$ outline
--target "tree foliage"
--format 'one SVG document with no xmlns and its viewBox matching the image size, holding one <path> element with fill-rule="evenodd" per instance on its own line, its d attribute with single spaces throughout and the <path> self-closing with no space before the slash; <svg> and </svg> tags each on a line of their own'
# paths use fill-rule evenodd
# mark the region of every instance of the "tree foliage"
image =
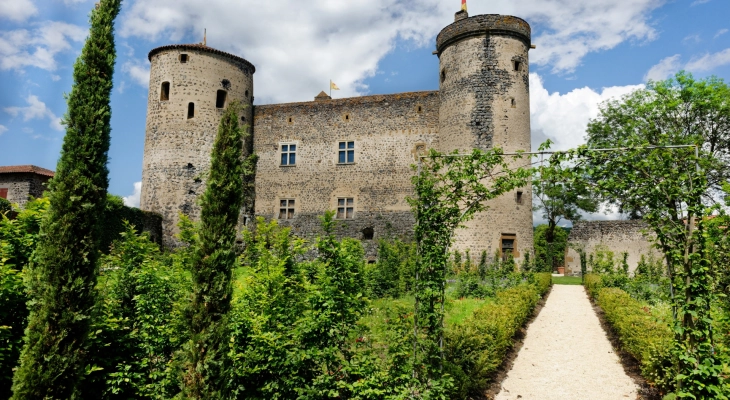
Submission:
<svg viewBox="0 0 730 400">
<path fill-rule="evenodd" d="M 441 154 L 433 150 L 419 162 L 417 174 L 413 179 L 416 197 L 410 200 L 416 220 L 415 235 L 418 254 L 416 270 L 414 340 L 414 356 L 424 368 L 413 372 L 421 382 L 436 382 L 442 378 L 443 342 L 444 289 L 449 253 L 455 229 L 478 212 L 486 209 L 485 202 L 509 191 L 527 184 L 530 172 L 521 168 L 513 169 L 508 158 L 503 156 L 501 149 L 496 148 L 485 152 L 476 150 L 466 156 Z"/>
<path fill-rule="evenodd" d="M 95 302 L 95 289 L 97 274 L 99 215 L 103 212 L 108 184 L 107 155 L 109 147 L 111 110 L 109 105 L 115 58 L 113 23 L 120 9 L 121 0 L 102 0 L 90 16 L 91 26 L 89 36 L 74 66 L 74 84 L 67 98 L 68 110 L 64 119 L 66 133 L 55 176 L 49 183 L 50 205 L 47 215 L 41 225 L 39 243 L 27 273 L 30 315 L 19 367 L 15 374 L 13 384 L 13 399 L 73 398 L 78 393 L 78 385 L 84 373 L 91 312 Z"/>
<path fill-rule="evenodd" d="M 188 315 L 190 325 L 191 339 L 188 345 L 188 356 L 184 380 L 186 398 L 207 399 L 225 397 L 221 391 L 225 384 L 222 380 L 226 366 L 226 316 L 231 307 L 232 287 L 231 278 L 236 262 L 235 246 L 237 222 L 243 201 L 243 187 L 244 163 L 242 157 L 243 142 L 246 136 L 238 123 L 241 106 L 235 101 L 227 106 L 221 119 L 211 155 L 211 166 L 206 190 L 201 199 L 201 219 L 198 244 L 192 262 L 193 293 Z"/>
<path fill-rule="evenodd" d="M 567 245 L 568 232 L 564 228 L 558 227 L 553 227 L 552 241 L 547 237 L 550 230 L 550 225 L 540 225 L 535 228 L 534 235 L 534 249 L 535 257 L 533 261 L 536 266 L 536 270 L 544 272 L 553 272 L 559 266 L 563 266 L 564 262 L 564 256 Z"/>
</svg>

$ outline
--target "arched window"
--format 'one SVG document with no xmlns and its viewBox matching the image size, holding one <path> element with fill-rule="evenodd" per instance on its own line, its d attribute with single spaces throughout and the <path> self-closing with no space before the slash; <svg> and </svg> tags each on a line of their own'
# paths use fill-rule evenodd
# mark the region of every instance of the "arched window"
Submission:
<svg viewBox="0 0 730 400">
<path fill-rule="evenodd" d="M 224 90 L 219 90 L 217 91 L 216 102 L 216 108 L 224 108 L 225 106 L 226 98 L 228 93 Z"/>
<path fill-rule="evenodd" d="M 170 83 L 168 82 L 164 82 L 161 84 L 160 101 L 168 101 L 169 99 Z"/>
<path fill-rule="evenodd" d="M 195 111 L 195 107 L 193 102 L 190 102 L 188 105 L 188 109 L 187 118 L 190 119 L 194 117 Z"/>
</svg>

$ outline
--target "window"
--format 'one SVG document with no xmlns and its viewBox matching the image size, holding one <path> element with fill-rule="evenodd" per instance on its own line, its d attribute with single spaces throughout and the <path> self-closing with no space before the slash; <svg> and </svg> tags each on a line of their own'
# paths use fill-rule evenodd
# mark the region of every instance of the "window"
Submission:
<svg viewBox="0 0 730 400">
<path fill-rule="evenodd" d="M 0 198 L 7 199 L 8 193 L 8 188 L 0 188 Z"/>
<path fill-rule="evenodd" d="M 502 260 L 507 261 L 512 255 L 512 257 L 516 256 L 515 250 L 516 236 L 515 234 L 502 234 L 501 241 L 501 247 L 500 245 Z"/>
<path fill-rule="evenodd" d="M 338 206 L 337 210 L 336 219 L 354 219 L 354 198 L 338 198 Z"/>
<path fill-rule="evenodd" d="M 281 144 L 281 161 L 280 165 L 285 166 L 292 166 L 296 164 L 296 158 L 297 144 Z"/>
<path fill-rule="evenodd" d="M 517 204 L 523 204 L 523 192 L 521 191 L 517 191 L 516 193 L 516 197 L 515 199 Z"/>
<path fill-rule="evenodd" d="M 512 98 L 511 101 L 511 108 L 516 108 L 516 102 L 514 98 Z"/>
<path fill-rule="evenodd" d="M 516 71 L 520 71 L 521 69 L 521 62 L 519 61 L 514 61 L 514 70 Z"/>
<path fill-rule="evenodd" d="M 190 119 L 194 117 L 195 111 L 194 103 L 192 102 L 191 101 L 188 105 L 188 109 L 187 118 Z"/>
<path fill-rule="evenodd" d="M 294 216 L 295 199 L 281 199 L 280 202 L 279 214 L 278 219 L 292 219 Z"/>
<path fill-rule="evenodd" d="M 444 82 L 446 78 L 446 73 L 445 69 L 442 69 L 440 76 L 441 80 L 441 83 L 445 83 Z"/>
<path fill-rule="evenodd" d="M 160 101 L 165 101 L 169 100 L 170 83 L 168 82 L 164 82 L 161 84 Z"/>
<path fill-rule="evenodd" d="M 224 108 L 226 100 L 227 94 L 228 93 L 224 90 L 219 90 L 217 91 L 216 102 L 216 108 Z"/>
<path fill-rule="evenodd" d="M 368 227 L 364 229 L 363 230 L 362 232 L 363 236 L 363 240 L 373 240 L 374 234 L 374 230 L 372 227 Z"/>
<path fill-rule="evenodd" d="M 180 62 L 182 63 L 186 63 L 188 60 L 188 55 L 186 54 L 181 54 L 180 57 Z"/>
<path fill-rule="evenodd" d="M 343 164 L 349 164 L 354 163 L 354 141 L 343 141 L 339 142 L 338 163 Z"/>
</svg>

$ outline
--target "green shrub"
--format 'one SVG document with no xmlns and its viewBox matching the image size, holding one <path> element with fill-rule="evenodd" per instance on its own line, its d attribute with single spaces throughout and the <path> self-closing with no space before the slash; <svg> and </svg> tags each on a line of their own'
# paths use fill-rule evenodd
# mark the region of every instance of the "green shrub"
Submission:
<svg viewBox="0 0 730 400">
<path fill-rule="evenodd" d="M 27 297 L 24 291 L 22 273 L 14 269 L 12 265 L 6 263 L 7 244 L 0 242 L 0 370 L 0 398 L 9 399 L 13 373 L 12 369 L 17 366 L 17 362 L 23 343 L 23 333 L 27 320 L 28 311 L 26 305 Z"/>
<path fill-rule="evenodd" d="M 411 292 L 415 276 L 415 253 L 416 249 L 414 244 L 403 242 L 397 239 L 391 241 L 380 239 L 378 247 L 378 259 L 376 263 L 367 265 L 365 270 L 366 292 L 370 298 L 379 298 L 388 297 L 397 298 Z"/>
<path fill-rule="evenodd" d="M 464 398 L 468 395 L 477 395 L 487 387 L 489 377 L 501 364 L 507 351 L 513 345 L 512 338 L 528 319 L 541 296 L 549 290 L 552 281 L 549 273 L 534 274 L 530 283 L 526 283 L 497 293 L 495 301 L 476 310 L 473 315 L 462 324 L 458 324 L 449 329 L 445 339 L 446 371 L 454 378 L 455 386 L 452 398 Z"/>
<path fill-rule="evenodd" d="M 634 299 L 626 292 L 617 288 L 603 288 L 598 290 L 595 298 L 597 303 L 605 313 L 605 318 L 617 333 L 623 349 L 629 353 L 641 363 L 642 375 L 661 390 L 665 392 L 673 391 L 674 386 L 675 372 L 672 360 L 671 351 L 673 335 L 668 322 L 654 315 L 649 307 Z"/>
<path fill-rule="evenodd" d="M 8 200 L 4 198 L 0 198 L 0 214 L 2 214 L 12 210 L 12 204 Z"/>
</svg>

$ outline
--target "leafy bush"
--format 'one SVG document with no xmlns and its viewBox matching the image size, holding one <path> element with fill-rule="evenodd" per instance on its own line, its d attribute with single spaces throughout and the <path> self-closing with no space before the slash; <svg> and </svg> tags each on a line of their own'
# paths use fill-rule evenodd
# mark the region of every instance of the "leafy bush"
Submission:
<svg viewBox="0 0 730 400">
<path fill-rule="evenodd" d="M 2 214 L 12 210 L 12 204 L 8 200 L 4 198 L 0 198 L 0 214 Z"/>
<path fill-rule="evenodd" d="M 398 298 L 412 291 L 415 278 L 415 262 L 416 248 L 414 244 L 403 242 L 397 239 L 392 241 L 381 239 L 378 246 L 378 261 L 374 264 L 367 264 L 365 270 L 366 292 L 370 298 L 380 298 L 387 297 Z"/>
<path fill-rule="evenodd" d="M 27 297 L 24 291 L 22 273 L 14 269 L 12 265 L 6 263 L 7 259 L 8 245 L 0 241 L 0 306 L 0 352 L 0 398 L 9 399 L 13 373 L 12 369 L 17 366 L 17 362 L 23 343 L 23 334 L 27 321 L 28 311 L 26 305 Z"/>
<path fill-rule="evenodd" d="M 507 351 L 513 345 L 512 338 L 529 317 L 538 301 L 549 289 L 552 283 L 550 273 L 535 274 L 532 281 L 497 293 L 495 301 L 476 310 L 473 315 L 462 324 L 458 324 L 448 330 L 445 342 L 446 364 L 446 372 L 455 378 L 455 387 L 451 398 L 464 398 L 468 395 L 477 395 L 487 387 L 489 377 L 501 364 Z"/>
</svg>

